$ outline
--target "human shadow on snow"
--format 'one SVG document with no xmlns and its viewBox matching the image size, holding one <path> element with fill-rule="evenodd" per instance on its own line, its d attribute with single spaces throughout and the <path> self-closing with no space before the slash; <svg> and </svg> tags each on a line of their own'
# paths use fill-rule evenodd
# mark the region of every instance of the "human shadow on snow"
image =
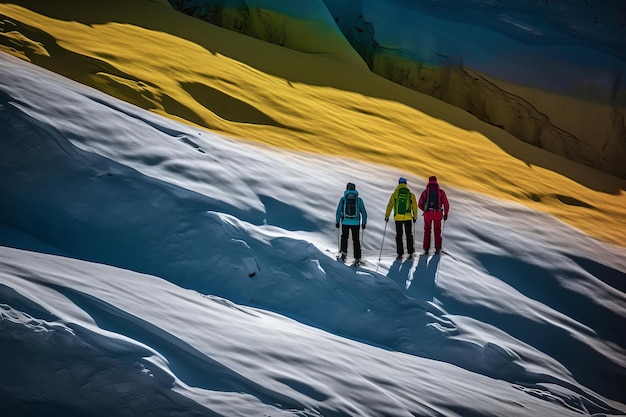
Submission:
<svg viewBox="0 0 626 417">
<path fill-rule="evenodd" d="M 447 295 L 438 286 L 438 274 L 442 256 L 420 255 L 416 261 L 394 261 L 387 276 L 409 297 L 431 302 L 443 308 L 439 319 L 431 323 L 444 334 L 451 336 L 458 334 L 454 319 L 444 320 L 448 313 L 464 315 L 491 324 L 556 359 L 569 369 L 580 382 L 602 394 L 614 399 L 622 400 L 623 394 L 618 387 L 624 386 L 625 374 L 616 368 L 615 364 L 588 346 L 572 337 L 566 329 L 547 323 L 539 323 L 527 317 L 499 314 L 487 308 L 464 304 Z M 535 299 L 557 308 L 569 316 L 576 316 L 590 324 L 591 319 L 596 326 L 605 326 L 614 338 L 620 339 L 618 318 L 610 312 L 599 313 L 585 307 L 590 301 L 574 292 L 569 292 L 555 282 L 544 285 L 536 281 L 557 280 L 546 271 L 512 259 L 485 254 L 479 257 L 490 273 L 515 287 L 527 296 L 532 292 L 536 295 Z M 604 412 L 612 408 L 597 398 L 588 397 L 573 385 L 546 375 L 536 375 L 521 368 L 502 347 L 487 342 L 483 348 L 465 344 L 465 360 L 444 354 L 441 359 L 474 371 L 534 387 L 541 383 L 553 383 L 564 386 L 582 395 L 588 410 Z M 598 370 L 594 367 L 591 371 L 588 365 L 591 361 L 598 365 L 607 378 L 597 378 Z M 441 352 L 430 352 L 431 357 L 435 358 L 448 347 L 441 344 Z M 581 362 L 579 357 L 586 357 L 588 361 Z M 516 278 L 511 276 L 511 270 L 517 273 Z M 520 288 L 522 284 L 526 287 L 526 291 Z M 572 312 L 578 308 L 578 315 Z"/>
<path fill-rule="evenodd" d="M 428 301 L 436 298 L 440 292 L 436 284 L 438 269 L 440 261 L 440 256 L 431 256 L 424 254 L 415 259 L 399 260 L 395 260 L 391 266 L 387 276 L 398 285 L 407 296 L 418 299 Z"/>
</svg>

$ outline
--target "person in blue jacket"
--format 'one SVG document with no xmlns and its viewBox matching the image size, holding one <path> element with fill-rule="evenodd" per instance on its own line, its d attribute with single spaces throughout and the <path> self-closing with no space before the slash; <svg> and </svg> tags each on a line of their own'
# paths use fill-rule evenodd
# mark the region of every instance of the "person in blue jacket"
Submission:
<svg viewBox="0 0 626 417">
<path fill-rule="evenodd" d="M 336 212 L 336 228 L 339 228 L 341 223 L 340 257 L 343 262 L 346 258 L 349 233 L 352 232 L 353 247 L 355 262 L 357 265 L 361 260 L 360 226 L 365 230 L 367 221 L 367 213 L 363 201 L 359 196 L 354 183 L 348 183 L 345 191 L 339 202 Z"/>
</svg>

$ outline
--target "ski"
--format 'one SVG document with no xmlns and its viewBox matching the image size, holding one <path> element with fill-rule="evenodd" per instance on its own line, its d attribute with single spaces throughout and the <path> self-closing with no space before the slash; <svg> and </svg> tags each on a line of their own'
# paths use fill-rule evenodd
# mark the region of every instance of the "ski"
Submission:
<svg viewBox="0 0 626 417">
<path fill-rule="evenodd" d="M 420 253 L 414 252 L 411 254 L 396 255 L 395 260 L 400 261 L 413 259 L 417 258 L 422 254 Z"/>
<path fill-rule="evenodd" d="M 343 265 L 348 265 L 354 268 L 356 268 L 366 266 L 370 263 L 362 259 L 358 261 L 355 259 L 353 257 L 351 262 L 349 262 L 347 257 L 342 258 L 342 256 L 340 255 L 336 255 L 336 260 L 339 262 L 345 264 Z"/>
<path fill-rule="evenodd" d="M 429 250 L 430 251 L 421 252 L 420 255 L 433 256 L 438 256 L 443 254 L 446 253 L 445 250 L 441 249 L 442 250 L 432 252 Z"/>
<path fill-rule="evenodd" d="M 359 267 L 368 265 L 368 262 L 363 260 L 358 260 L 360 261 L 355 260 L 351 260 L 353 261 L 349 263 L 348 264 L 347 259 L 342 259 L 341 256 L 337 256 L 336 258 L 338 262 L 340 262 L 346 265 L 350 265 L 352 267 Z"/>
</svg>

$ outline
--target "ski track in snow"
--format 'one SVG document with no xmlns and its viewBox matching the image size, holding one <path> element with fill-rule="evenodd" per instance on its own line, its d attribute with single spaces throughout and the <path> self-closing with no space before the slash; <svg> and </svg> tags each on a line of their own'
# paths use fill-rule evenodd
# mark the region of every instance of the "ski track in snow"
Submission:
<svg viewBox="0 0 626 417">
<path fill-rule="evenodd" d="M 446 254 L 395 261 L 393 232 L 382 220 L 388 197 L 403 172 L 350 160 L 296 154 L 239 142 L 166 120 L 4 55 L 0 56 L 0 220 L 0 295 L 4 377 L 0 378 L 0 400 L 19 414 L 27 406 L 51 415 L 80 415 L 79 410 L 100 410 L 101 415 L 131 411 L 163 416 L 170 412 L 209 415 L 493 415 L 564 415 L 624 413 L 625 368 L 626 266 L 625 250 L 598 242 L 547 215 L 509 203 L 446 187 L 453 208 L 444 229 Z M 336 262 L 335 208 L 347 181 L 355 182 L 371 218 L 363 235 L 365 267 L 355 268 Z M 426 179 L 408 176 L 409 186 L 420 191 Z M 420 220 L 415 229 L 416 247 L 420 248 Z M 32 386 L 33 380 L 48 381 L 48 386 Z"/>
</svg>

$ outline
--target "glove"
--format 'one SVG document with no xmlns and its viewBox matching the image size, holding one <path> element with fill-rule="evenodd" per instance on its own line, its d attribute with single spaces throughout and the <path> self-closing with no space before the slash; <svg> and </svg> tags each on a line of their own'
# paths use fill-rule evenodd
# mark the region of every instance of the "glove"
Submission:
<svg viewBox="0 0 626 417">
<path fill-rule="evenodd" d="M 447 220 L 448 216 L 447 214 L 444 214 L 443 218 L 445 222 Z"/>
<path fill-rule="evenodd" d="M 366 224 L 362 224 L 362 229 L 365 229 L 366 228 Z"/>
<path fill-rule="evenodd" d="M 339 228 L 339 224 L 338 221 L 335 225 L 336 228 Z"/>
<path fill-rule="evenodd" d="M 389 220 L 388 216 L 387 218 L 386 216 L 384 220 L 386 221 L 384 222 L 386 222 L 390 221 Z"/>
<path fill-rule="evenodd" d="M 415 223 L 417 219 L 418 218 L 413 218 L 413 223 Z"/>
</svg>

